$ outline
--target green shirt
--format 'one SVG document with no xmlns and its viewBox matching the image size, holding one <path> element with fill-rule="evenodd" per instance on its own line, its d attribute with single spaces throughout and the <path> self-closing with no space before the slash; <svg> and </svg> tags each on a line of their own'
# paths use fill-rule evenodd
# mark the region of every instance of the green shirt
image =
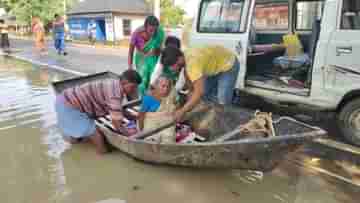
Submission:
<svg viewBox="0 0 360 203">
<path fill-rule="evenodd" d="M 172 70 L 168 67 L 167 66 L 163 68 L 163 70 L 162 75 L 170 79 L 175 83 L 177 82 L 175 81 L 177 81 L 179 77 L 179 73 Z"/>
</svg>

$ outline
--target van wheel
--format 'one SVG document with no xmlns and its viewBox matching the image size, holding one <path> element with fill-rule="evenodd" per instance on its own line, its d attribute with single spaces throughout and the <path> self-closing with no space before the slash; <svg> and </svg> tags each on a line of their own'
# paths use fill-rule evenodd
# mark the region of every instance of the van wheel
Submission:
<svg viewBox="0 0 360 203">
<path fill-rule="evenodd" d="M 360 98 L 351 101 L 344 106 L 338 116 L 338 117 L 337 121 L 340 129 L 346 139 L 350 142 L 355 145 L 360 146 Z"/>
</svg>

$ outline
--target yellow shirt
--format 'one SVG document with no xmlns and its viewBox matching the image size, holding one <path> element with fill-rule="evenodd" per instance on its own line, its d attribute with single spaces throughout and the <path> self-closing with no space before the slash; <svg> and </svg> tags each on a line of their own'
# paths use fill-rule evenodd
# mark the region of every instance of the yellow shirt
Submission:
<svg viewBox="0 0 360 203">
<path fill-rule="evenodd" d="M 199 79 L 204 76 L 212 76 L 222 72 L 225 72 L 231 69 L 235 60 L 236 56 L 233 52 L 229 50 L 224 47 L 216 45 L 211 45 L 213 46 L 208 46 L 188 49 L 185 53 L 186 65 L 186 71 L 190 80 L 195 81 Z"/>
</svg>

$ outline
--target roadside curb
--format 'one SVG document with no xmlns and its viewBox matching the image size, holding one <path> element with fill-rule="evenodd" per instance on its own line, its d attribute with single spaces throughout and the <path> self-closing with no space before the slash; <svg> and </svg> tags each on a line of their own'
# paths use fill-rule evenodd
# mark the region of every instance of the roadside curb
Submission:
<svg viewBox="0 0 360 203">
<path fill-rule="evenodd" d="M 66 41 L 66 44 L 73 45 L 71 46 L 78 47 L 83 47 L 99 49 L 116 50 L 116 51 L 121 50 L 126 50 L 130 47 L 126 46 L 112 45 L 103 45 L 99 44 L 91 45 L 91 44 L 74 41 Z M 29 37 L 17 36 L 12 35 L 11 37 L 10 35 L 10 39 L 21 40 L 29 41 L 33 41 L 33 38 Z M 47 42 L 52 40 L 52 38 L 48 37 L 46 39 Z"/>
<path fill-rule="evenodd" d="M 32 59 L 25 57 L 10 54 L 9 56 L 19 60 L 25 61 L 31 63 L 35 65 L 44 66 L 48 67 L 49 68 L 57 70 L 68 73 L 80 76 L 83 76 L 88 75 L 88 74 L 72 70 L 70 70 L 60 66 L 47 63 L 46 63 Z"/>
<path fill-rule="evenodd" d="M 66 42 L 69 44 L 70 44 L 75 47 L 84 47 L 98 49 L 104 49 L 117 51 L 127 49 L 129 48 L 125 46 L 114 46 L 98 45 L 93 45 L 82 43 Z"/>
</svg>

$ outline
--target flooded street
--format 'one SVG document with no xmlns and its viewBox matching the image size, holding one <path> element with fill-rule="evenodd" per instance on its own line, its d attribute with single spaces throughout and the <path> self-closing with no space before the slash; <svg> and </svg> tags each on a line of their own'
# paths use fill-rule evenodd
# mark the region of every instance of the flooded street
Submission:
<svg viewBox="0 0 360 203">
<path fill-rule="evenodd" d="M 0 158 L 1 162 L 0 183 L 0 203 L 7 203 L 112 203 L 136 203 L 149 202 L 166 203 L 170 202 L 205 203 L 233 202 L 280 203 L 359 203 L 360 186 L 360 167 L 326 160 L 320 160 L 304 155 L 302 157 L 292 156 L 273 172 L 264 174 L 254 171 L 226 170 L 201 170 L 151 165 L 136 161 L 118 151 L 102 156 L 97 155 L 92 145 L 81 145 L 71 146 L 64 142 L 56 125 L 56 118 L 53 105 L 55 97 L 50 83 L 74 76 L 11 59 L 0 58 Z"/>
</svg>

